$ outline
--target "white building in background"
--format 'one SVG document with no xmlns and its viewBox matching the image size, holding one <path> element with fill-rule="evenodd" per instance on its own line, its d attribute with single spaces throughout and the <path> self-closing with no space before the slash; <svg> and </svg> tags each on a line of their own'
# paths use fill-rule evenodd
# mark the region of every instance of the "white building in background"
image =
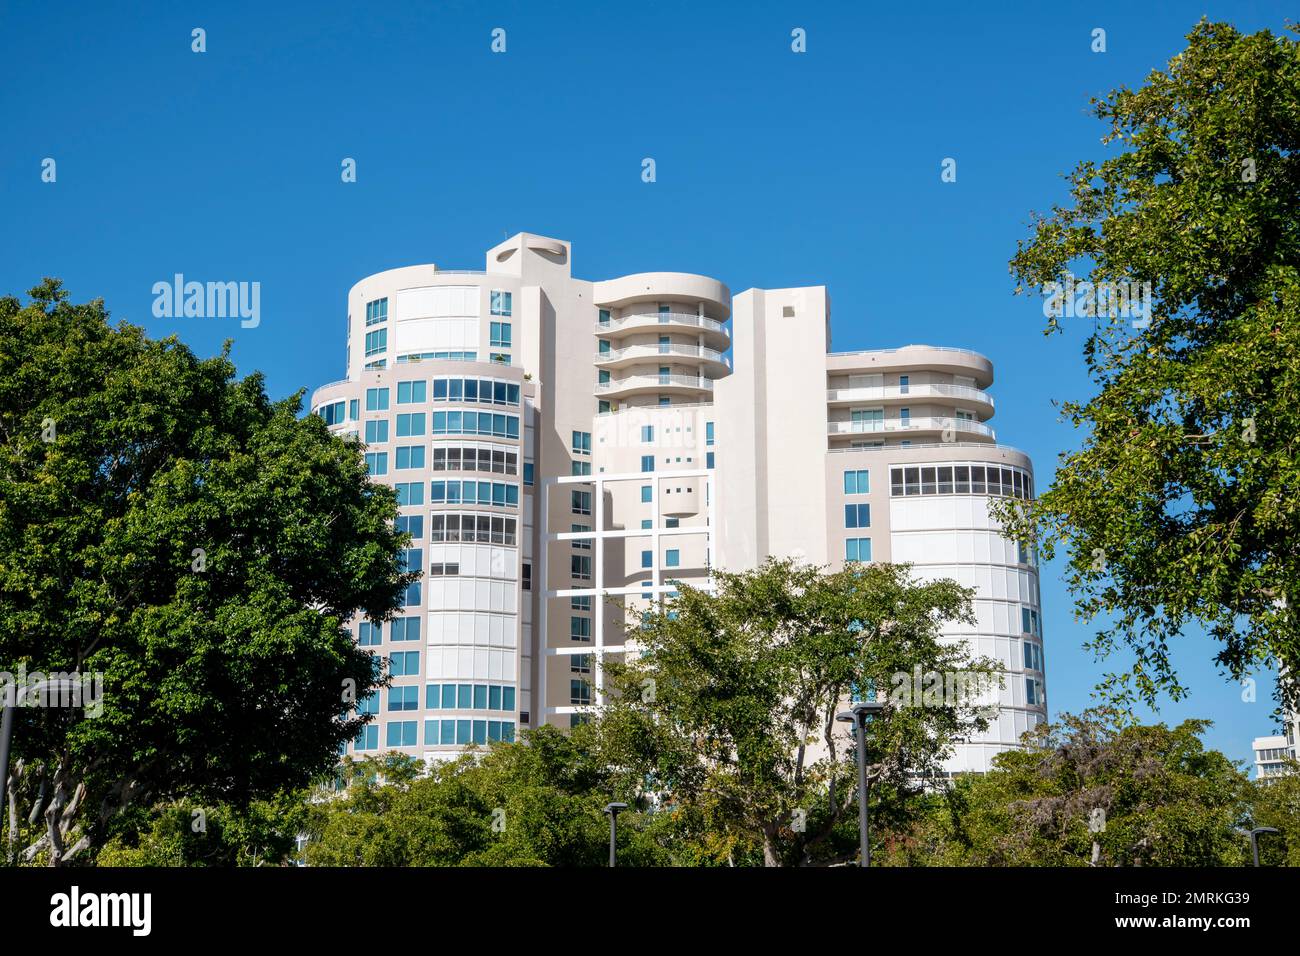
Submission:
<svg viewBox="0 0 1300 956">
<path fill-rule="evenodd" d="M 1300 759 L 1300 712 L 1287 710 L 1284 717 L 1282 734 L 1255 738 L 1252 743 L 1257 781 L 1268 781 L 1291 772 L 1286 761 Z"/>
<path fill-rule="evenodd" d="M 997 718 L 986 734 L 961 746 L 947 770 L 978 773 L 1046 716 L 1038 574 L 1034 555 L 1001 537 L 987 507 L 991 496 L 1033 497 L 1033 465 L 1023 452 L 995 443 L 991 361 L 968 350 L 924 346 L 846 353 L 830 352 L 830 306 L 825 287 L 747 291 L 734 298 L 722 282 L 695 274 L 654 272 L 594 282 L 572 278 L 570 243 L 521 233 L 488 251 L 484 272 L 443 271 L 430 264 L 391 270 L 363 279 L 349 292 L 347 379 L 317 389 L 311 407 L 337 432 L 361 439 L 373 479 L 397 488 L 403 525 L 414 538 L 407 561 L 425 575 L 408 593 L 406 611 L 391 623 L 353 622 L 358 641 L 390 659 L 394 686 L 362 706 L 378 717 L 350 749 L 360 754 L 396 750 L 433 759 L 546 722 L 569 727 L 604 696 L 601 660 L 624 651 L 623 621 L 641 604 L 671 598 L 677 580 L 708 588 L 710 567 L 744 570 L 775 554 L 835 566 L 851 561 L 912 561 L 920 577 L 949 577 L 976 589 L 976 624 L 952 627 L 946 636 L 1000 662 L 1008 673 Z"/>
</svg>

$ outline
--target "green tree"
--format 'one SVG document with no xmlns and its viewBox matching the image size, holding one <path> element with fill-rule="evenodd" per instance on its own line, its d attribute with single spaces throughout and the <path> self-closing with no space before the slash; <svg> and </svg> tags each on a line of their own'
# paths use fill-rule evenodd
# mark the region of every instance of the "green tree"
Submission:
<svg viewBox="0 0 1300 956">
<path fill-rule="evenodd" d="M 299 418 L 300 395 L 277 403 L 267 399 L 260 374 L 238 380 L 227 356 L 200 361 L 174 338 L 154 342 L 130 325 L 110 326 L 102 301 L 73 306 L 56 281 L 46 280 L 26 307 L 10 296 L 0 302 L 0 670 L 101 675 L 103 694 L 97 717 L 69 709 L 20 708 L 11 767 L 8 843 L 27 861 L 42 857 L 55 866 L 103 843 L 114 817 L 130 808 L 184 800 L 242 808 L 253 800 L 306 784 L 333 767 L 341 744 L 355 735 L 364 719 L 349 716 L 351 700 L 369 694 L 379 682 L 373 657 L 355 646 L 343 624 L 358 611 L 382 620 L 397 606 L 407 578 L 399 562 L 404 537 L 390 527 L 397 508 L 391 491 L 370 483 L 356 445 L 331 436 L 318 417 Z"/>
<path fill-rule="evenodd" d="M 1004 752 L 995 758 L 995 769 L 986 775 L 959 778 L 948 791 L 930 796 L 928 813 L 919 822 L 892 835 L 884 862 L 900 865 L 1029 866 L 1090 866 L 1109 866 L 1232 866 L 1247 862 L 1248 846 L 1236 829 L 1247 815 L 1252 785 L 1224 754 L 1204 748 L 1200 738 L 1210 722 L 1191 719 L 1174 728 L 1126 724 L 1116 711 L 1100 709 L 1077 716 L 1067 715 L 1026 735 L 1027 748 Z"/>
<path fill-rule="evenodd" d="M 1249 824 L 1260 827 L 1272 827 L 1277 830 L 1278 834 L 1261 834 L 1258 838 L 1261 866 L 1300 867 L 1300 764 L 1293 762 L 1290 774 L 1276 778 L 1267 783 L 1256 781 L 1252 783 L 1251 810 Z"/>
<path fill-rule="evenodd" d="M 634 795 L 619 791 L 618 773 L 598 763 L 586 729 L 567 735 L 548 725 L 524 733 L 521 743 L 500 743 L 430 767 L 428 774 L 412 774 L 405 758 L 372 759 L 348 772 L 352 783 L 342 793 L 312 805 L 306 829 L 309 838 L 302 857 L 309 865 L 400 866 L 602 866 L 608 862 L 608 820 L 602 808 L 621 796 L 629 803 Z M 664 864 L 672 860 L 665 832 L 674 831 L 671 823 L 634 806 L 620 815 L 619 860 L 628 866 Z"/>
<path fill-rule="evenodd" d="M 914 583 L 906 566 L 855 564 L 835 573 L 785 560 L 770 559 L 758 569 L 743 573 L 715 572 L 714 594 L 678 582 L 679 595 L 663 608 L 650 610 L 628 636 L 644 653 L 636 660 L 607 665 L 610 697 L 593 724 L 605 761 L 622 768 L 660 805 L 700 824 L 708 837 L 694 844 L 702 860 L 774 866 L 828 863 L 851 858 L 857 846 L 854 753 L 844 725 L 835 719 L 856 689 L 875 691 L 889 706 L 871 725 L 868 740 L 873 812 L 892 813 L 915 793 L 914 778 L 934 773 L 957 739 L 988 724 L 979 691 L 997 683 L 993 661 L 971 659 L 963 643 L 941 640 L 944 622 L 971 621 L 970 592 L 950 581 Z M 921 678 L 929 694 L 915 699 L 912 684 Z M 956 693 L 934 693 L 936 677 Z"/>
<path fill-rule="evenodd" d="M 1068 550 L 1067 580 L 1084 619 L 1105 618 L 1093 645 L 1100 658 L 1126 644 L 1137 657 L 1130 670 L 1106 676 L 1102 686 L 1118 701 L 1137 695 L 1152 705 L 1162 692 L 1178 699 L 1185 691 L 1169 660 L 1169 644 L 1188 624 L 1205 627 L 1220 646 L 1216 660 L 1236 680 L 1269 657 L 1300 673 L 1300 554 L 1293 544 L 1300 533 L 1300 148 L 1300 45 L 1267 31 L 1245 36 L 1226 24 L 1202 22 L 1188 36 L 1188 46 L 1138 89 L 1119 88 L 1092 105 L 1118 155 L 1079 164 L 1069 177 L 1072 202 L 1038 217 L 1010 263 L 1019 294 L 1066 283 L 1076 270 L 1093 290 L 1104 284 L 1149 283 L 1153 302 L 1145 329 L 1110 307 L 1091 309 L 1079 298 L 1089 330 L 1083 355 L 1098 393 L 1088 401 L 1063 403 L 1064 417 L 1084 432 L 1080 449 L 1063 455 L 1052 486 L 1022 512 L 1008 505 L 1002 515 L 1017 538 L 1039 536 L 1049 559 L 1058 543 Z M 1049 335 L 1071 321 L 1055 315 L 1046 323 Z"/>
</svg>

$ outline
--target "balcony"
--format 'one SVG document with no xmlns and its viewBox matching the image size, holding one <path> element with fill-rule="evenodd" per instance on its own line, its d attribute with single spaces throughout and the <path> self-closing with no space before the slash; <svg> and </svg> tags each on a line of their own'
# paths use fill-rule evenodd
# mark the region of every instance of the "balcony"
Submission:
<svg viewBox="0 0 1300 956">
<path fill-rule="evenodd" d="M 639 363 L 652 362 L 666 358 L 682 358 L 698 360 L 711 366 L 710 371 L 723 374 L 730 369 L 730 361 L 721 352 L 710 348 L 677 343 L 668 344 L 648 344 L 631 346 L 626 348 L 596 353 L 595 360 L 596 364 L 604 368 L 620 368 Z"/>
<path fill-rule="evenodd" d="M 713 392 L 713 380 L 707 377 L 682 374 L 659 374 L 657 375 L 635 375 L 602 383 L 597 383 L 595 387 L 595 395 L 606 398 L 630 396 L 636 394 L 656 393 L 663 394 L 687 394 L 702 391 Z"/>
<path fill-rule="evenodd" d="M 663 331 L 683 330 L 701 333 L 707 342 L 718 349 L 725 349 L 730 343 L 729 332 L 721 321 L 692 313 L 674 312 L 660 313 L 654 312 L 624 315 L 604 323 L 596 322 L 595 329 L 596 334 L 607 337 L 615 337 L 629 332 L 656 329 Z"/>
<path fill-rule="evenodd" d="M 979 422 L 956 418 L 936 417 L 913 417 L 907 420 L 895 419 L 880 421 L 833 421 L 828 423 L 828 434 L 832 437 L 913 434 L 935 432 L 941 433 L 948 430 L 965 435 L 978 435 L 994 441 L 996 432 L 989 426 Z"/>
<path fill-rule="evenodd" d="M 981 406 L 981 410 L 987 409 L 987 417 L 992 415 L 994 408 L 994 399 L 989 393 L 973 387 L 944 384 L 915 384 L 907 386 L 884 386 L 832 389 L 827 391 L 827 400 L 829 405 L 861 404 L 873 402 L 911 401 L 927 398 L 938 398 L 973 406 Z"/>
</svg>

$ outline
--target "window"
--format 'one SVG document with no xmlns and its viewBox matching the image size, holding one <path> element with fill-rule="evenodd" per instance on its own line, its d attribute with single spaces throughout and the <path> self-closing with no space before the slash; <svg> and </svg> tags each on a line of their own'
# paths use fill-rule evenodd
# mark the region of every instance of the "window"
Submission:
<svg viewBox="0 0 1300 956">
<path fill-rule="evenodd" d="M 419 709 L 419 688 L 415 686 L 389 687 L 388 696 L 388 711 L 413 711 Z"/>
<path fill-rule="evenodd" d="M 1043 663 L 1042 650 L 1040 646 L 1034 643 L 1027 641 L 1022 641 L 1024 669 L 1042 672 L 1044 670 Z"/>
<path fill-rule="evenodd" d="M 890 475 L 890 492 L 893 497 L 904 496 L 946 494 L 1004 495 L 1028 499 L 1032 498 L 1032 482 L 1028 475 L 1018 469 L 979 465 L 950 465 L 892 468 Z"/>
<path fill-rule="evenodd" d="M 904 407 L 899 409 L 899 415 L 900 425 L 903 427 L 910 427 L 910 407 Z"/>
<path fill-rule="evenodd" d="M 359 407 L 360 403 L 359 399 L 350 399 L 348 405 L 348 417 L 349 421 L 357 421 L 360 417 Z"/>
<path fill-rule="evenodd" d="M 495 322 L 490 322 L 490 346 L 497 348 L 512 348 L 511 322 Z"/>
<path fill-rule="evenodd" d="M 404 597 L 403 605 L 410 606 L 417 606 L 421 604 L 421 583 L 417 581 L 408 585 Z"/>
<path fill-rule="evenodd" d="M 402 617 L 393 619 L 391 629 L 391 639 L 395 642 L 409 641 L 416 642 L 420 640 L 421 622 L 420 617 Z"/>
<path fill-rule="evenodd" d="M 598 321 L 600 325 L 606 325 L 610 324 L 611 318 L 610 310 L 606 309 L 600 309 L 598 312 Z"/>
<path fill-rule="evenodd" d="M 605 385 L 609 384 L 611 381 L 610 371 L 602 369 L 598 371 L 598 384 Z"/>
<path fill-rule="evenodd" d="M 598 342 L 598 353 L 601 355 L 608 355 L 611 350 L 611 344 L 609 340 L 601 339 Z"/>
<path fill-rule="evenodd" d="M 378 736 L 379 728 L 374 723 L 361 728 L 354 742 L 354 749 L 358 751 L 378 750 Z"/>
<path fill-rule="evenodd" d="M 512 292 L 497 290 L 492 290 L 490 293 L 490 314 L 496 316 L 512 316 Z"/>
<path fill-rule="evenodd" d="M 358 626 L 357 644 L 361 647 L 380 645 L 382 638 L 382 625 L 373 623 L 366 621 L 362 621 Z"/>
<path fill-rule="evenodd" d="M 369 356 L 381 353 L 385 351 L 387 346 L 387 328 L 382 328 L 365 334 L 365 356 Z"/>
<path fill-rule="evenodd" d="M 669 517 L 665 519 L 665 527 L 670 529 L 679 527 L 679 519 L 674 517 Z"/>
<path fill-rule="evenodd" d="M 1029 706 L 1035 706 L 1040 703 L 1040 694 L 1038 690 L 1038 683 L 1034 678 L 1025 677 L 1026 701 Z"/>
<path fill-rule="evenodd" d="M 526 462 L 524 465 L 523 479 L 526 486 L 532 486 L 534 482 L 535 465 L 531 462 Z"/>
<path fill-rule="evenodd" d="M 715 423 L 709 420 L 706 424 L 706 445 L 711 446 L 715 444 Z"/>
<path fill-rule="evenodd" d="M 651 568 L 653 565 L 653 552 L 649 550 L 643 550 L 641 553 L 641 568 Z"/>
<path fill-rule="evenodd" d="M 386 420 L 370 420 L 365 423 L 365 440 L 367 444 L 387 442 L 389 440 L 388 421 Z"/>
<path fill-rule="evenodd" d="M 592 620 L 586 617 L 571 616 L 570 621 L 570 636 L 572 640 L 581 641 L 590 641 Z"/>
<path fill-rule="evenodd" d="M 592 492 L 580 491 L 574 490 L 571 494 L 571 509 L 573 513 L 583 515 L 590 515 L 592 506 Z"/>
<path fill-rule="evenodd" d="M 641 457 L 641 472 L 653 472 L 655 469 L 655 460 L 653 455 L 645 455 Z"/>
<path fill-rule="evenodd" d="M 471 411 L 433 412 L 432 434 L 463 434 L 502 437 L 514 439 L 519 438 L 519 420 L 517 416 Z"/>
<path fill-rule="evenodd" d="M 435 504 L 474 504 L 498 507 L 517 507 L 519 502 L 517 485 L 500 482 L 476 481 L 454 481 L 434 481 L 430 483 L 430 503 Z"/>
<path fill-rule="evenodd" d="M 523 590 L 530 591 L 532 584 L 532 565 L 528 562 L 523 562 L 521 566 L 521 585 Z"/>
<path fill-rule="evenodd" d="M 406 469 L 421 469 L 425 467 L 425 448 L 421 445 L 415 446 L 399 446 L 395 451 L 396 457 L 395 468 L 399 470 Z"/>
<path fill-rule="evenodd" d="M 427 402 L 427 383 L 422 380 L 399 382 L 397 388 L 397 404 L 417 404 Z"/>
<path fill-rule="evenodd" d="M 365 453 L 365 460 L 368 472 L 371 476 L 383 475 L 387 474 L 388 470 L 387 462 L 388 456 L 386 452 L 382 452 L 374 453 Z"/>
<path fill-rule="evenodd" d="M 396 432 L 398 437 L 416 437 L 425 435 L 426 419 L 426 413 L 398 413 L 397 418 L 397 428 Z"/>
<path fill-rule="evenodd" d="M 870 492 L 869 471 L 865 470 L 849 470 L 844 472 L 844 494 L 865 494 Z"/>
<path fill-rule="evenodd" d="M 591 701 L 591 689 L 589 684 L 585 680 L 577 679 L 572 679 L 570 683 L 570 704 L 575 705 L 588 705 Z"/>
<path fill-rule="evenodd" d="M 366 325 L 371 326 L 385 322 L 387 318 L 387 310 L 388 302 L 387 297 L 366 303 Z"/>
<path fill-rule="evenodd" d="M 706 469 L 715 469 L 715 453 L 711 451 L 706 453 Z"/>
<path fill-rule="evenodd" d="M 654 427 L 651 425 L 646 425 L 641 427 L 641 443 L 652 443 L 654 440 Z"/>
<path fill-rule="evenodd" d="M 640 490 L 642 503 L 651 503 L 653 499 L 652 485 L 643 485 Z"/>
<path fill-rule="evenodd" d="M 584 611 L 590 612 L 593 606 L 592 601 L 592 596 L 588 595 L 575 595 L 571 597 L 571 610 Z"/>
<path fill-rule="evenodd" d="M 870 504 L 850 504 L 845 506 L 845 527 L 849 529 L 864 528 L 870 528 Z"/>
<path fill-rule="evenodd" d="M 413 539 L 417 540 L 423 538 L 423 515 L 403 515 L 396 518 L 394 524 L 396 531 L 405 532 Z M 414 487 L 419 489 L 422 497 L 423 486 L 420 482 L 413 485 L 407 484 L 408 488 Z"/>
<path fill-rule="evenodd" d="M 592 655 L 588 654 L 576 654 L 570 655 L 571 669 L 571 673 L 582 674 L 590 673 Z"/>
<path fill-rule="evenodd" d="M 389 655 L 390 667 L 390 675 L 395 676 L 419 676 L 419 651 L 404 651 L 402 652 L 395 652 Z"/>
<path fill-rule="evenodd" d="M 401 556 L 402 570 L 405 572 L 418 571 L 422 570 L 423 561 L 422 556 L 422 549 L 418 548 L 402 549 Z"/>
<path fill-rule="evenodd" d="M 572 446 L 574 454 L 580 454 L 591 455 L 591 434 L 587 432 L 572 431 Z"/>
<path fill-rule="evenodd" d="M 676 549 L 668 549 L 665 554 L 665 567 L 680 567 L 680 551 Z"/>
<path fill-rule="evenodd" d="M 579 580 L 591 580 L 591 564 L 592 558 L 588 555 L 571 555 L 571 574 L 574 579 Z"/>
<path fill-rule="evenodd" d="M 327 426 L 330 426 L 343 423 L 347 403 L 344 399 L 340 401 L 321 406 L 317 409 L 317 413 L 325 422 Z"/>
<path fill-rule="evenodd" d="M 587 461 L 573 461 L 571 464 L 571 474 L 574 476 L 589 476 L 592 472 L 592 463 Z"/>
<path fill-rule="evenodd" d="M 871 538 L 850 538 L 846 539 L 845 562 L 867 562 L 871 560 Z"/>
<path fill-rule="evenodd" d="M 439 402 L 471 403 L 519 406 L 521 392 L 518 384 L 488 379 L 466 378 L 437 378 L 433 380 L 434 389 L 433 400 Z"/>
<path fill-rule="evenodd" d="M 605 414 L 611 412 L 611 403 L 607 400 L 598 400 L 598 414 Z"/>
<path fill-rule="evenodd" d="M 586 550 L 591 550 L 592 546 L 592 539 L 588 538 L 582 539 L 571 539 L 571 543 L 574 548 Z M 590 532 L 591 528 L 587 525 L 576 524 L 572 524 L 570 530 L 574 533 Z"/>
<path fill-rule="evenodd" d="M 357 715 L 377 715 L 379 712 L 379 693 L 376 691 L 359 701 L 356 708 Z"/>
<path fill-rule="evenodd" d="M 386 745 L 390 747 L 414 747 L 417 742 L 418 721 L 390 721 L 387 726 Z"/>
<path fill-rule="evenodd" d="M 389 409 L 389 388 L 368 388 L 366 391 L 366 411 L 385 411 Z"/>
<path fill-rule="evenodd" d="M 899 394 L 909 394 L 910 390 L 910 377 L 907 375 L 899 375 Z"/>
<path fill-rule="evenodd" d="M 398 506 L 413 506 L 425 504 L 424 487 L 423 482 L 399 482 L 394 485 L 397 497 Z"/>
<path fill-rule="evenodd" d="M 478 514 L 443 514 L 430 515 L 430 542 L 472 542 L 502 544 L 512 546 L 516 544 L 516 518 L 498 515 Z"/>
</svg>

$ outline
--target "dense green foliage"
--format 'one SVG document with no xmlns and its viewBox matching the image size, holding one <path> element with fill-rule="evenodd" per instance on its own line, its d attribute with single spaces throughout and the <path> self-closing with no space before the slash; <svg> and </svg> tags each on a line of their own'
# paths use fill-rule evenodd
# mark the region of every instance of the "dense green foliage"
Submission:
<svg viewBox="0 0 1300 956">
<path fill-rule="evenodd" d="M 135 326 L 110 326 L 102 301 L 72 306 L 56 282 L 46 281 L 25 307 L 12 297 L 0 298 L 0 671 L 102 674 L 102 713 L 88 718 L 81 710 L 19 707 L 11 771 L 17 811 L 5 819 L 7 845 L 26 859 L 60 863 L 100 844 L 123 811 L 181 799 L 237 807 L 306 783 L 333 767 L 341 744 L 360 726 L 348 707 L 378 685 L 371 655 L 356 646 L 343 624 L 358 610 L 382 620 L 398 605 L 406 579 L 399 562 L 403 538 L 390 527 L 396 510 L 393 492 L 369 483 L 357 446 L 332 437 L 317 417 L 299 418 L 300 400 L 268 401 L 260 375 L 238 380 L 227 356 L 201 361 L 174 338 L 152 342 Z"/>
<path fill-rule="evenodd" d="M 1300 673 L 1300 439 L 1300 43 L 1265 31 L 1247 37 L 1227 24 L 1200 23 L 1189 36 L 1187 48 L 1135 90 L 1120 87 L 1093 105 L 1119 152 L 1102 162 L 1082 162 L 1070 176 L 1071 203 L 1038 218 L 1010 264 L 1020 292 L 1035 293 L 1075 272 L 1091 283 L 1150 283 L 1153 306 L 1145 329 L 1108 309 L 1081 319 L 1049 318 L 1049 334 L 1074 320 L 1090 325 L 1083 354 L 1098 393 L 1089 400 L 1063 403 L 1065 418 L 1084 432 L 1080 449 L 1063 455 L 1053 485 L 1022 516 L 1006 515 L 1018 537 L 1039 536 L 1047 558 L 1060 543 L 1068 550 L 1067 578 L 1084 618 L 1104 620 L 1094 645 L 1101 656 L 1125 644 L 1137 655 L 1130 671 L 1108 675 L 1104 685 L 1116 700 L 1185 692 L 1170 663 L 1168 643 L 1190 624 L 1206 628 L 1220 644 L 1217 660 L 1234 679 L 1270 658 Z"/>
</svg>

